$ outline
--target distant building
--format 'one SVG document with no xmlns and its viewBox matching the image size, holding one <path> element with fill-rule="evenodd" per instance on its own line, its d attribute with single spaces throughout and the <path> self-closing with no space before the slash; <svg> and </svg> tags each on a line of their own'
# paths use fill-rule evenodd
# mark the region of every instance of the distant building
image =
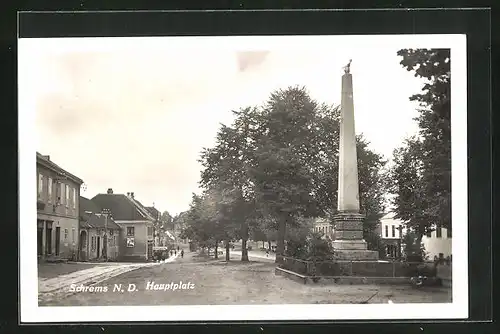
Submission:
<svg viewBox="0 0 500 334">
<path fill-rule="evenodd" d="M 84 197 L 80 196 L 80 238 L 78 257 L 80 261 L 105 260 L 115 260 L 119 259 L 120 253 L 120 248 L 121 230 L 120 226 L 115 223 L 112 215 L 102 215 L 102 209 L 90 200 Z"/>
<path fill-rule="evenodd" d="M 70 173 L 51 161 L 50 156 L 46 156 L 36 152 L 36 159 L 37 183 L 37 252 L 39 260 L 43 260 L 52 258 L 63 259 L 76 259 L 79 240 L 79 202 L 80 188 L 83 183 L 81 179 Z"/>
<path fill-rule="evenodd" d="M 143 205 L 139 201 L 135 199 L 133 192 L 125 194 L 114 194 L 112 189 L 108 189 L 107 194 L 98 194 L 90 200 L 96 203 L 99 207 L 110 210 L 115 223 L 121 227 L 122 231 L 119 244 L 120 250 L 120 260 L 127 261 L 144 261 L 151 260 L 153 255 L 154 237 L 154 225 L 155 219 Z"/>
<path fill-rule="evenodd" d="M 165 244 L 165 239 L 166 237 L 164 231 L 164 227 L 163 223 L 161 219 L 161 212 L 158 210 L 153 206 L 149 207 L 145 207 L 151 215 L 155 219 L 154 224 L 154 245 L 157 246 L 164 246 Z"/>
<path fill-rule="evenodd" d="M 452 255 L 452 239 L 451 230 L 437 226 L 434 231 L 430 232 L 423 236 L 422 241 L 424 245 L 425 249 L 430 260 L 436 258 L 446 258 Z"/>
<path fill-rule="evenodd" d="M 397 258 L 401 257 L 403 250 L 402 248 L 403 238 L 406 232 L 406 229 L 403 224 L 400 220 L 394 218 L 394 214 L 391 212 L 383 216 L 380 221 L 380 234 L 381 240 L 384 246 L 386 255 L 389 258 Z"/>
<path fill-rule="evenodd" d="M 313 231 L 318 233 L 322 233 L 324 238 L 329 237 L 332 241 L 334 238 L 334 230 L 333 226 L 327 219 L 323 218 L 316 218 L 313 225 Z"/>
<path fill-rule="evenodd" d="M 387 213 L 381 220 L 381 236 L 382 240 L 385 245 L 386 251 L 388 257 L 397 257 L 401 255 L 400 251 L 403 238 L 406 233 L 406 229 L 401 220 L 395 219 L 393 213 Z M 445 258 L 452 255 L 451 240 L 451 232 L 444 228 L 438 227 L 433 231 L 428 233 L 422 237 L 422 242 L 429 260 L 431 260 L 435 257 L 441 257 Z"/>
</svg>

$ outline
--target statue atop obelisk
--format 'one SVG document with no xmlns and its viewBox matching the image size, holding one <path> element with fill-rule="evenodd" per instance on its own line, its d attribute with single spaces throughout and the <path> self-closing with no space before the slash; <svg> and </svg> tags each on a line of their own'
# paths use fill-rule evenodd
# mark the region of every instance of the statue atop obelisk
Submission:
<svg viewBox="0 0 500 334">
<path fill-rule="evenodd" d="M 364 216 L 360 213 L 358 169 L 354 115 L 353 92 L 352 76 L 350 72 L 351 59 L 348 64 L 344 68 L 344 74 L 342 79 L 340 129 L 339 144 L 338 200 L 337 207 L 337 215 L 333 217 L 335 235 L 334 236 L 333 248 L 338 259 L 353 260 L 374 260 L 378 259 L 378 252 L 367 250 L 367 244 L 363 237 L 363 224 Z"/>
</svg>

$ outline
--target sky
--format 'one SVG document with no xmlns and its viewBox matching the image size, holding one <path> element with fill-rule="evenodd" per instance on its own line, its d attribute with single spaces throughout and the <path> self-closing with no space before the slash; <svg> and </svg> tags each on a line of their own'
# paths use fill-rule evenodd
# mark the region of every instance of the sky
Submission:
<svg viewBox="0 0 500 334">
<path fill-rule="evenodd" d="M 147 206 L 154 206 L 161 211 L 167 210 L 174 215 L 188 209 L 192 193 L 197 192 L 201 167 L 197 160 L 203 147 L 212 147 L 220 123 L 229 124 L 232 120 L 231 110 L 264 103 L 272 91 L 294 85 L 305 86 L 314 99 L 333 105 L 340 104 L 342 69 L 351 58 L 356 133 L 362 133 L 370 143 L 370 148 L 389 159 L 394 149 L 400 146 L 404 138 L 417 133 L 418 129 L 414 119 L 418 106 L 408 98 L 421 90 L 424 82 L 401 66 L 397 51 L 403 48 L 423 47 L 422 41 L 409 36 L 347 36 L 246 38 L 240 37 L 82 38 L 21 40 L 19 44 L 19 67 L 25 75 L 19 75 L 20 92 L 33 101 L 36 149 L 66 170 L 84 180 L 81 196 L 90 198 L 111 188 L 116 193 L 134 192 L 137 199 Z"/>
</svg>

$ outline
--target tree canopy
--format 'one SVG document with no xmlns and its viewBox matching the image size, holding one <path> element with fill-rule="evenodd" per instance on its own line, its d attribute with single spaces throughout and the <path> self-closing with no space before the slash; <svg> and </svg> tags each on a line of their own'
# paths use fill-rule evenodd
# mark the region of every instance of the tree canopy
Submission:
<svg viewBox="0 0 500 334">
<path fill-rule="evenodd" d="M 199 159 L 203 167 L 200 184 L 207 194 L 216 189 L 219 196 L 215 210 L 219 212 L 218 222 L 225 226 L 226 238 L 240 238 L 245 240 L 251 237 L 270 240 L 274 236 L 277 241 L 277 255 L 283 255 L 288 229 L 300 228 L 305 218 L 330 217 L 335 214 L 337 198 L 339 127 L 339 108 L 320 103 L 311 98 L 304 87 L 290 87 L 272 93 L 267 101 L 260 106 L 243 108 L 234 112 L 234 122 L 230 125 L 221 125 L 213 147 L 203 149 Z M 357 136 L 361 210 L 367 217 L 365 231 L 372 231 L 384 211 L 382 173 L 385 162 L 381 156 L 369 149 L 369 143 L 361 136 Z M 201 214 L 192 213 L 191 221 L 202 221 Z M 193 198 L 193 209 L 202 205 L 194 203 L 202 199 Z"/>
<path fill-rule="evenodd" d="M 394 152 L 394 165 L 390 173 L 390 190 L 395 196 L 393 202 L 397 219 L 401 219 L 418 233 L 420 237 L 426 232 L 439 226 L 451 229 L 451 122 L 450 85 L 451 81 L 450 70 L 450 49 L 402 49 L 397 54 L 402 57 L 401 65 L 409 71 L 413 71 L 416 77 L 425 78 L 426 82 L 423 86 L 421 92 L 410 97 L 410 100 L 419 102 L 419 115 L 415 118 L 419 126 L 419 136 L 407 139 L 403 145 Z"/>
</svg>

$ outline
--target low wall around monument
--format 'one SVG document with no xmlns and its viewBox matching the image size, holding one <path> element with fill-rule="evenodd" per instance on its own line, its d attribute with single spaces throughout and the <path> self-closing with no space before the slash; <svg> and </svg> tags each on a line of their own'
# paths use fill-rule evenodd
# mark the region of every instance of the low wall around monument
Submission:
<svg viewBox="0 0 500 334">
<path fill-rule="evenodd" d="M 279 268 L 305 276 L 314 276 L 318 277 L 322 276 L 339 277 L 347 276 L 352 277 L 388 277 L 388 278 L 424 276 L 431 277 L 436 277 L 436 268 L 434 263 L 407 262 L 391 261 L 309 261 L 285 257 L 282 264 L 279 265 Z"/>
</svg>

